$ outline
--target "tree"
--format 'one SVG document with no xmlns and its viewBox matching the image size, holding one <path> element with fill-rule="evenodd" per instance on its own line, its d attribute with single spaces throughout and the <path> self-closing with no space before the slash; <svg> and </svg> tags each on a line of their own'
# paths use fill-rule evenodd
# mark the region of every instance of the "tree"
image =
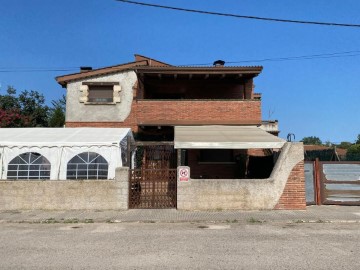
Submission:
<svg viewBox="0 0 360 270">
<path fill-rule="evenodd" d="M 346 158 L 349 161 L 360 161 L 360 144 L 356 144 L 351 146 L 350 146 L 347 151 Z"/>
<path fill-rule="evenodd" d="M 29 125 L 29 121 L 28 117 L 25 116 L 20 113 L 20 110 L 15 108 L 16 109 L 12 109 L 6 110 L 0 109 L 0 128 L 3 127 L 3 128 L 8 127 L 25 127 Z"/>
<path fill-rule="evenodd" d="M 18 96 L 20 107 L 21 113 L 29 117 L 30 125 L 32 127 L 46 127 L 48 124 L 47 118 L 48 116 L 49 107 L 45 105 L 45 99 L 43 95 L 36 91 L 31 90 L 30 92 L 25 90 Z"/>
<path fill-rule="evenodd" d="M 49 126 L 52 127 L 60 127 L 64 126 L 65 122 L 65 116 L 66 102 L 66 98 L 64 94 L 59 100 L 53 100 L 52 102 L 52 106 L 49 111 L 49 118 L 48 116 Z"/>
<path fill-rule="evenodd" d="M 36 91 L 25 91 L 21 92 L 19 96 L 16 95 L 16 91 L 13 87 L 9 86 L 6 95 L 0 95 L 0 109 L 1 113 L 0 122 L 0 127 L 32 127 L 47 126 L 47 115 L 49 108 L 45 104 L 45 100 L 43 95 Z"/>
<path fill-rule="evenodd" d="M 13 87 L 9 86 L 8 85 L 7 94 L 5 95 L 0 95 L 0 109 L 4 110 L 5 111 L 13 109 L 20 109 L 20 105 L 19 104 L 18 99 L 16 96 L 16 91 Z"/>
<path fill-rule="evenodd" d="M 357 139 L 355 143 L 356 144 L 360 144 L 360 134 L 358 134 Z"/>
<path fill-rule="evenodd" d="M 314 136 L 310 136 L 308 137 L 304 137 L 301 141 L 306 145 L 322 145 L 322 142 L 319 137 Z"/>
<path fill-rule="evenodd" d="M 353 144 L 350 142 L 344 141 L 337 145 L 338 148 L 347 149 Z"/>
</svg>

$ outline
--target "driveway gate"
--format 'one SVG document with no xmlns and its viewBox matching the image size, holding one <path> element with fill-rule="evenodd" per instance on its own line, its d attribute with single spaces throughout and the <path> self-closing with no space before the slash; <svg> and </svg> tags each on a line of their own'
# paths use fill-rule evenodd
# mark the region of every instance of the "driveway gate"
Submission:
<svg viewBox="0 0 360 270">
<path fill-rule="evenodd" d="M 305 165 L 306 191 L 306 198 L 307 204 L 315 204 L 319 205 L 323 204 L 338 205 L 360 205 L 360 162 L 346 161 L 341 162 L 337 161 L 320 161 L 316 160 L 315 162 L 306 162 Z"/>
<path fill-rule="evenodd" d="M 322 203 L 325 204 L 356 205 L 360 205 L 360 162 L 320 162 L 321 191 Z"/>
<path fill-rule="evenodd" d="M 132 163 L 130 171 L 129 186 L 129 208 L 144 208 L 148 209 L 163 208 L 176 208 L 177 196 L 177 155 L 172 142 L 136 142 L 136 147 L 132 154 Z"/>
</svg>

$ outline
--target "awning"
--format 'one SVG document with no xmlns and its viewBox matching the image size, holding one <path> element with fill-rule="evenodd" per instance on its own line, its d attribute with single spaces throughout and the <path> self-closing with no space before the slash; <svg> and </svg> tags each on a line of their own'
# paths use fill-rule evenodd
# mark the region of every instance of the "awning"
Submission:
<svg viewBox="0 0 360 270">
<path fill-rule="evenodd" d="M 270 134 L 256 126 L 227 126 L 215 125 L 213 126 L 175 126 L 175 132 L 174 147 L 177 149 L 246 149 L 265 148 L 263 149 L 272 148 L 280 148 L 284 145 L 285 140 Z"/>
</svg>

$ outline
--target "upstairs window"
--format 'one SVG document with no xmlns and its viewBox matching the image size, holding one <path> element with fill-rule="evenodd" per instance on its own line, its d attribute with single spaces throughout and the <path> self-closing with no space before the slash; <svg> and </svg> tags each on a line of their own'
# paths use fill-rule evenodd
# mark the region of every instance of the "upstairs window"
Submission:
<svg viewBox="0 0 360 270">
<path fill-rule="evenodd" d="M 108 103 L 113 102 L 113 86 L 105 85 L 91 85 L 90 87 L 89 85 L 88 96 L 88 102 L 101 102 Z"/>
<path fill-rule="evenodd" d="M 51 164 L 45 157 L 38 153 L 34 152 L 27 152 L 20 155 L 11 160 L 8 165 L 7 178 L 9 179 L 13 179 L 17 180 L 22 179 L 26 180 L 27 179 L 50 179 Z"/>
<path fill-rule="evenodd" d="M 121 102 L 120 95 L 121 87 L 119 82 L 83 82 L 80 88 L 80 96 L 79 101 L 86 104 L 115 104 Z"/>
</svg>

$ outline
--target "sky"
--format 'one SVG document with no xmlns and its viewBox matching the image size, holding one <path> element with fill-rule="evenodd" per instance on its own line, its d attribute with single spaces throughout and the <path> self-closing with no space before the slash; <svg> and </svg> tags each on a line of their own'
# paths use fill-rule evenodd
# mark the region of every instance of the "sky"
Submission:
<svg viewBox="0 0 360 270">
<path fill-rule="evenodd" d="M 77 72 L 80 66 L 104 67 L 133 61 L 136 53 L 175 65 L 205 64 L 221 59 L 227 62 L 240 62 L 231 65 L 263 65 L 263 71 L 255 80 L 255 92 L 262 93 L 262 118 L 279 120 L 280 137 L 286 138 L 288 133 L 294 133 L 297 141 L 306 136 L 317 136 L 323 141 L 338 143 L 342 141 L 354 142 L 360 131 L 360 27 L 338 27 L 283 23 L 207 15 L 145 7 L 109 0 L 14 0 L 8 1 L 0 0 L 0 94 L 5 94 L 8 85 L 15 87 L 19 92 L 25 90 L 36 90 L 43 93 L 48 103 L 61 97 L 66 92 L 55 80 L 56 76 Z M 360 24 L 360 1 L 356 0 L 210 0 L 137 0 L 142 2 L 217 12 L 296 20 Z M 283 61 L 252 61 L 257 60 L 346 52 L 356 51 L 343 57 L 314 58 Z"/>
</svg>

